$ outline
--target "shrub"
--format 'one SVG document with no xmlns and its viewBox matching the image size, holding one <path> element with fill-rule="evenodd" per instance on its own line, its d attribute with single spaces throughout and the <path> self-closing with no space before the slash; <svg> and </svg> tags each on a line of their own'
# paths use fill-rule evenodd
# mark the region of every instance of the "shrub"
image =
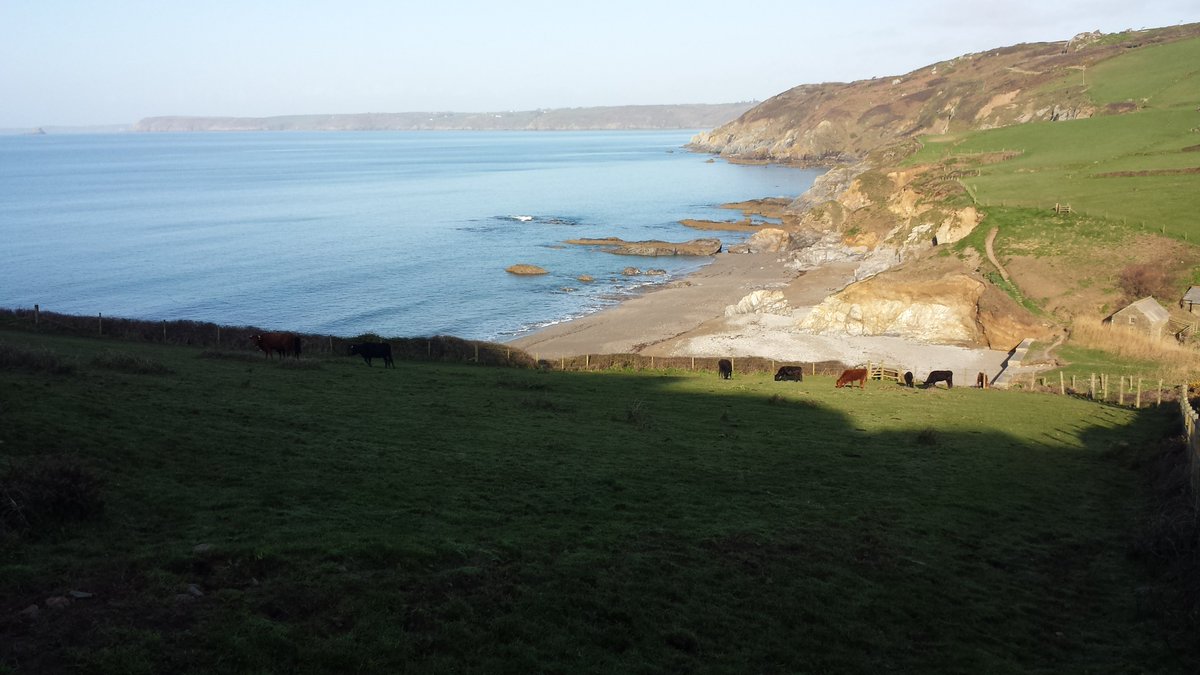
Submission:
<svg viewBox="0 0 1200 675">
<path fill-rule="evenodd" d="M 92 364 L 99 367 L 134 374 L 163 375 L 173 373 L 171 369 L 160 363 L 146 358 L 118 352 L 107 352 L 92 358 Z"/>
<path fill-rule="evenodd" d="M 1162 298 L 1173 296 L 1174 292 L 1168 274 L 1162 266 L 1147 264 L 1135 264 L 1126 267 L 1120 272 L 1117 282 L 1119 288 L 1124 292 L 1126 300 L 1130 302 L 1149 296 L 1156 296 Z"/>
<path fill-rule="evenodd" d="M 8 344 L 0 343 L 0 370 L 43 372 L 54 374 L 69 374 L 75 371 L 75 364 L 65 361 L 54 352 L 44 349 L 31 350 Z"/>
<path fill-rule="evenodd" d="M 0 534 L 34 531 L 72 522 L 98 517 L 103 512 L 104 504 L 100 490 L 100 480 L 91 472 L 75 460 L 61 457 L 46 457 L 23 467 L 11 466 L 0 478 Z"/>
</svg>

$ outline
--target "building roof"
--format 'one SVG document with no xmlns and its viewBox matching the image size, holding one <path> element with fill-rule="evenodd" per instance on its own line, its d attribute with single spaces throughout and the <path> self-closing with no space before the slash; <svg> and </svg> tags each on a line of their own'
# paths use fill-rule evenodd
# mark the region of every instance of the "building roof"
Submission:
<svg viewBox="0 0 1200 675">
<path fill-rule="evenodd" d="M 1169 312 L 1164 308 L 1152 297 L 1147 297 L 1139 300 L 1118 311 L 1117 313 L 1132 309 L 1141 313 L 1149 319 L 1151 323 L 1166 323 L 1169 319 Z"/>
<path fill-rule="evenodd" d="M 1200 304 L 1200 286 L 1193 286 L 1183 295 L 1183 300 L 1189 302 Z"/>
</svg>

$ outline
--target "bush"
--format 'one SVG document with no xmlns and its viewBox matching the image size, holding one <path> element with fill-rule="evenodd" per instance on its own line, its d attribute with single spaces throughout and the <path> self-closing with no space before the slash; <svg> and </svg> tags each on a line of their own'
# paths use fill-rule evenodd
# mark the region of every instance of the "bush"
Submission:
<svg viewBox="0 0 1200 675">
<path fill-rule="evenodd" d="M 75 460 L 61 457 L 49 457 L 37 460 L 25 467 L 10 467 L 0 478 L 0 534 L 19 533 L 51 528 L 66 523 L 99 517 L 104 508 L 99 479 Z"/>
<path fill-rule="evenodd" d="M 1131 302 L 1149 296 L 1156 296 L 1160 298 L 1170 297 L 1175 294 L 1168 275 L 1163 267 L 1151 264 L 1136 264 L 1128 266 L 1121 271 L 1118 277 L 1118 287 L 1124 292 L 1126 301 Z"/>
<path fill-rule="evenodd" d="M 0 370 L 43 372 L 54 374 L 68 374 L 74 372 L 75 368 L 74 364 L 65 361 L 55 353 L 45 349 L 31 350 L 7 344 L 0 343 Z"/>
</svg>

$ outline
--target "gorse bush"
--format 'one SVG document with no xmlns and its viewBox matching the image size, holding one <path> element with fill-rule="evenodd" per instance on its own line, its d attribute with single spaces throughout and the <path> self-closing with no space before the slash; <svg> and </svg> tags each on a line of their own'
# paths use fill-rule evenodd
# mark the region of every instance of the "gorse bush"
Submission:
<svg viewBox="0 0 1200 675">
<path fill-rule="evenodd" d="M 169 368 L 154 360 L 125 353 L 109 351 L 92 358 L 91 364 L 103 368 L 133 374 L 165 375 L 174 372 Z"/>
<path fill-rule="evenodd" d="M 26 466 L 10 466 L 0 477 L 0 534 L 16 534 L 49 529 L 70 522 L 86 520 L 99 517 L 104 508 L 99 479 L 90 471 L 75 460 L 61 457 L 50 457 L 36 460 Z"/>
<path fill-rule="evenodd" d="M 46 349 L 28 349 L 6 344 L 0 342 L 0 370 L 36 372 L 43 372 L 55 374 L 68 374 L 74 372 L 75 368 L 74 364 L 64 360 L 55 353 Z"/>
</svg>

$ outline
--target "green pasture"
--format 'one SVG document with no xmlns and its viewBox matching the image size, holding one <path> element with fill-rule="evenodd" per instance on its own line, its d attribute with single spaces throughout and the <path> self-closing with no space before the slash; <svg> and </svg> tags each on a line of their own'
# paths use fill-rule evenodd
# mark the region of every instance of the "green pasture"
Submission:
<svg viewBox="0 0 1200 675">
<path fill-rule="evenodd" d="M 1200 38 L 1132 51 L 1104 62 L 1087 71 L 1087 93 L 1100 108 L 1109 103 L 1130 102 L 1138 105 L 1136 112 L 1068 121 L 1034 123 L 926 138 L 922 150 L 908 161 L 919 164 L 955 159 L 973 169 L 962 180 L 980 205 L 1030 207 L 1047 210 L 1056 203 L 1070 204 L 1076 212 L 1120 222 L 1123 226 L 1157 231 L 1200 242 L 1200 173 L 1186 173 L 1200 168 L 1200 113 L 1196 112 L 1200 99 Z M 1080 73 L 1074 72 L 1046 89 L 1045 93 L 1080 85 Z M 990 153 L 1017 153 L 1009 159 L 995 163 L 984 162 Z"/>
<path fill-rule="evenodd" d="M 831 377 L 776 383 L 767 377 L 650 371 L 558 372 L 398 361 L 394 370 L 334 356 L 281 363 L 246 354 L 0 330 L 0 479 L 9 491 L 31 467 L 66 463 L 97 483 L 103 505 L 78 518 L 19 521 L 8 510 L 0 538 L 0 672 L 456 672 L 1193 672 L 1195 647 L 1144 607 L 1149 573 L 1132 551 L 1148 505 L 1142 462 L 1174 424 L 1170 410 L 1128 410 L 1063 397 L 965 388 L 920 390 L 873 382 L 865 389 L 835 389 Z M 52 609 L 44 601 L 71 591 L 93 594 Z"/>
</svg>

